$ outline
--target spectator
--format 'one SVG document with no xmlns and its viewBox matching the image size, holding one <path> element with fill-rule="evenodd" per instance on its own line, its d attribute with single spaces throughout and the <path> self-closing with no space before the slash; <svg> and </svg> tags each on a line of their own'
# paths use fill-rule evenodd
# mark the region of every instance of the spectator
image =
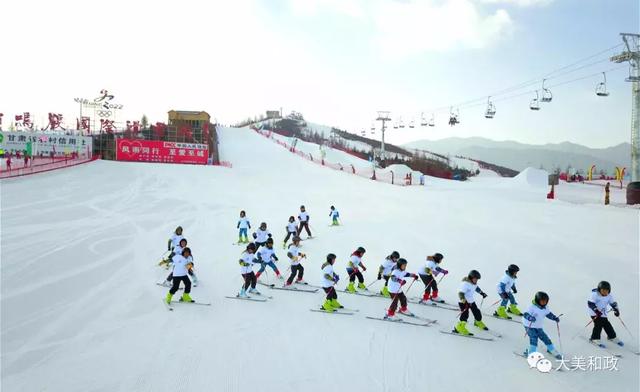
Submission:
<svg viewBox="0 0 640 392">
<path fill-rule="evenodd" d="M 610 203 L 610 184 L 608 181 L 605 186 L 605 199 L 604 203 L 605 205 L 609 205 Z"/>
</svg>

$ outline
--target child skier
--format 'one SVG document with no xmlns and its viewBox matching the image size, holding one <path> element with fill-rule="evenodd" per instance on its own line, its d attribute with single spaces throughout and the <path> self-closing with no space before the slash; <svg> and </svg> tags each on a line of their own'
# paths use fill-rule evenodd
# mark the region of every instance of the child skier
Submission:
<svg viewBox="0 0 640 392">
<path fill-rule="evenodd" d="M 361 259 L 366 251 L 363 247 L 358 247 L 357 250 L 352 253 L 350 260 L 346 269 L 349 277 L 349 283 L 346 290 L 352 293 L 356 292 L 356 288 L 354 287 L 356 276 L 359 282 L 358 288 L 363 290 L 367 288 L 364 284 L 364 278 L 362 274 L 359 269 L 361 267 L 363 271 L 366 271 L 366 268 Z"/>
<path fill-rule="evenodd" d="M 300 251 L 299 245 L 300 243 L 300 239 L 297 235 L 292 238 L 292 244 L 289 245 L 287 255 L 291 262 L 291 274 L 285 284 L 285 287 L 290 286 L 297 274 L 296 283 L 304 283 L 303 279 L 304 269 L 300 263 L 300 259 L 306 258 L 306 255 Z"/>
<path fill-rule="evenodd" d="M 301 233 L 303 228 L 305 229 L 307 234 L 308 238 L 312 238 L 312 236 L 309 227 L 309 223 L 310 217 L 307 213 L 304 205 L 303 204 L 300 208 L 300 212 L 298 216 L 299 224 L 298 231 L 297 233 L 299 237 Z"/>
<path fill-rule="evenodd" d="M 385 297 L 390 298 L 390 295 L 388 289 L 388 282 L 392 271 L 395 267 L 397 262 L 400 257 L 399 253 L 396 251 L 392 251 L 391 255 L 387 256 L 379 268 L 378 273 L 377 279 L 380 280 L 384 278 L 385 282 L 384 287 L 380 290 L 380 294 Z"/>
<path fill-rule="evenodd" d="M 280 272 L 274 262 L 279 260 L 278 259 L 273 248 L 273 244 L 274 242 L 272 238 L 268 238 L 266 241 L 265 247 L 260 248 L 257 252 L 257 262 L 261 264 L 259 271 L 255 275 L 256 281 L 265 270 L 267 266 L 271 267 L 276 274 L 277 279 L 282 279 Z"/>
<path fill-rule="evenodd" d="M 508 312 L 521 317 L 522 313 L 518 308 L 516 300 L 513 294 L 517 293 L 517 289 L 515 283 L 519 269 L 518 265 L 512 264 L 508 266 L 503 277 L 499 282 L 497 286 L 497 291 L 501 299 L 500 305 L 494 313 L 494 316 L 505 319 L 512 319 L 507 313 Z M 507 310 L 506 305 L 510 302 L 509 308 Z"/>
<path fill-rule="evenodd" d="M 260 228 L 253 233 L 254 242 L 256 246 L 256 250 L 257 249 L 261 246 L 265 246 L 267 239 L 272 237 L 271 233 L 268 231 L 266 222 L 262 222 L 259 227 Z"/>
<path fill-rule="evenodd" d="M 188 274 L 191 278 L 194 287 L 198 285 L 198 280 L 193 270 L 194 264 L 192 253 L 191 252 L 188 258 L 189 264 L 187 267 Z M 179 245 L 175 247 L 173 252 L 177 255 L 182 254 L 183 249 L 187 247 L 187 242 L 186 238 L 181 238 Z M 174 275 L 172 271 L 168 276 L 163 284 L 164 285 L 170 286 Z M 169 265 L 173 263 L 170 262 Z"/>
<path fill-rule="evenodd" d="M 335 226 L 339 225 L 339 221 L 338 220 L 339 216 L 339 212 L 336 210 L 334 206 L 331 206 L 330 209 L 330 213 L 329 215 L 332 219 L 332 225 Z"/>
<path fill-rule="evenodd" d="M 397 308 L 398 300 L 401 306 L 399 312 L 399 313 L 404 314 L 409 316 L 413 316 L 413 313 L 409 312 L 407 306 L 407 300 L 406 295 L 402 292 L 402 287 L 406 282 L 405 278 L 411 277 L 415 280 L 418 280 L 418 275 L 413 273 L 406 272 L 407 261 L 403 258 L 400 258 L 397 262 L 395 267 L 391 273 L 389 281 L 389 291 L 393 299 L 390 306 L 385 314 L 384 319 L 391 320 L 396 320 L 395 312 Z"/>
<path fill-rule="evenodd" d="M 547 351 L 557 359 L 562 359 L 561 355 L 554 347 L 550 339 L 543 329 L 543 322 L 545 317 L 557 322 L 560 321 L 559 317 L 553 314 L 547 307 L 549 300 L 549 296 L 544 292 L 537 292 L 531 304 L 523 316 L 522 320 L 526 333 L 529 337 L 529 348 L 524 351 L 525 356 L 537 351 L 537 342 L 539 338 L 547 347 Z"/>
<path fill-rule="evenodd" d="M 288 223 L 286 227 L 286 231 L 287 233 L 285 238 L 283 242 L 283 249 L 287 248 L 286 247 L 287 242 L 291 236 L 297 237 L 297 225 L 295 222 L 295 218 L 294 216 L 290 216 Z"/>
<path fill-rule="evenodd" d="M 419 302 L 422 303 L 426 303 L 430 300 L 437 303 L 442 303 L 445 302 L 438 297 L 438 288 L 436 278 L 441 272 L 443 276 L 448 274 L 448 270 L 442 269 L 439 265 L 443 259 L 443 255 L 440 253 L 435 253 L 435 254 L 426 258 L 426 265 L 419 275 L 425 286 L 423 297 Z"/>
<path fill-rule="evenodd" d="M 458 304 L 461 311 L 458 322 L 453 331 L 454 332 L 464 335 L 474 335 L 467 330 L 466 326 L 469 315 L 469 309 L 472 312 L 475 320 L 474 325 L 479 328 L 485 330 L 489 330 L 482 321 L 482 315 L 480 310 L 477 306 L 474 299 L 474 295 L 477 291 L 484 299 L 488 296 L 477 286 L 478 281 L 481 277 L 480 273 L 476 270 L 471 270 L 467 276 L 463 278 L 461 287 L 460 287 L 458 295 L 460 300 Z"/>
<path fill-rule="evenodd" d="M 237 224 L 237 228 L 239 229 L 239 235 L 238 244 L 244 243 L 248 243 L 249 242 L 247 234 L 248 229 L 251 229 L 250 220 L 246 217 L 246 213 L 243 209 L 240 213 L 240 217 Z"/>
<path fill-rule="evenodd" d="M 241 274 L 244 280 L 244 284 L 238 296 L 244 298 L 248 297 L 247 292 L 254 293 L 260 296 L 260 292 L 256 291 L 256 285 L 257 281 L 256 276 L 252 269 L 254 265 L 257 261 L 254 255 L 256 251 L 256 245 L 253 243 L 249 243 L 240 258 L 239 263 L 241 267 Z"/>
<path fill-rule="evenodd" d="M 182 239 L 184 238 L 182 234 L 183 234 L 183 228 L 179 225 L 172 234 L 168 242 L 168 252 L 171 252 L 167 257 L 162 259 L 158 264 L 160 266 L 166 266 L 171 261 L 173 257 L 176 253 L 173 251 L 175 247 L 177 247 Z"/>
<path fill-rule="evenodd" d="M 590 340 L 601 347 L 606 347 L 600 341 L 602 329 L 604 329 L 609 340 L 620 346 L 625 344 L 616 337 L 616 333 L 608 319 L 607 315 L 608 305 L 612 308 L 616 317 L 619 317 L 620 313 L 618 306 L 611 294 L 611 287 L 609 282 L 605 281 L 601 281 L 595 289 L 593 289 L 587 303 L 588 305 L 588 312 L 593 321 L 594 325 Z"/>
<path fill-rule="evenodd" d="M 343 307 L 337 300 L 337 293 L 335 289 L 335 285 L 339 280 L 339 276 L 334 271 L 333 266 L 337 255 L 331 253 L 326 256 L 326 261 L 321 268 L 323 273 L 322 286 L 323 289 L 326 294 L 326 299 L 322 307 L 325 311 L 332 311 Z"/>
<path fill-rule="evenodd" d="M 187 247 L 182 250 L 181 254 L 176 254 L 172 260 L 174 267 L 172 281 L 174 282 L 165 299 L 166 303 L 170 304 L 173 296 L 177 291 L 182 281 L 185 287 L 184 292 L 179 301 L 191 302 L 195 302 L 190 296 L 191 282 L 187 275 L 188 275 L 188 268 L 191 263 L 190 259 L 191 255 L 191 250 Z"/>
</svg>

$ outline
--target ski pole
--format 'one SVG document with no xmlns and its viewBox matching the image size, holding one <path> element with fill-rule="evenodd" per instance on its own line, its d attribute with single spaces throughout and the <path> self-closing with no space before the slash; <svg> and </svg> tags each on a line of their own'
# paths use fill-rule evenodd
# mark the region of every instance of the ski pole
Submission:
<svg viewBox="0 0 640 392">
<path fill-rule="evenodd" d="M 377 282 L 377 280 L 374 280 L 374 281 L 370 283 L 370 284 L 366 286 L 366 289 L 367 291 L 369 287 L 373 285 L 373 284 Z"/>
<path fill-rule="evenodd" d="M 440 284 L 440 283 L 444 278 L 444 277 L 448 275 L 445 274 L 439 279 L 438 284 Z"/>
<path fill-rule="evenodd" d="M 620 317 L 618 316 L 619 321 L 620 321 L 629 334 L 632 339 L 635 340 L 635 339 L 628 327 L 626 325 Z"/>
<path fill-rule="evenodd" d="M 528 336 L 528 330 L 530 329 L 533 322 L 534 321 L 530 321 L 529 325 L 525 331 L 524 337 Z"/>
<path fill-rule="evenodd" d="M 483 306 L 484 298 L 484 296 L 481 301 L 481 305 L 480 308 L 482 311 Z"/>
<path fill-rule="evenodd" d="M 561 337 L 559 325 L 559 321 L 556 321 L 557 331 L 558 337 L 558 341 L 560 348 L 561 352 L 564 352 L 561 340 Z M 557 316 L 558 318 L 564 314 L 561 314 Z"/>
</svg>

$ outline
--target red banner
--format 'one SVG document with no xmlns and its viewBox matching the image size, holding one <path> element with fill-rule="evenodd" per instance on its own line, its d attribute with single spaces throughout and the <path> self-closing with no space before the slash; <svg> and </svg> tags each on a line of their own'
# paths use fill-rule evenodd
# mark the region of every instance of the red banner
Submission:
<svg viewBox="0 0 640 392">
<path fill-rule="evenodd" d="M 204 144 L 186 143 L 159 141 L 136 140 L 126 139 L 117 139 L 116 160 L 123 161 L 148 162 L 191 164 L 207 164 L 208 156 L 208 146 Z"/>
</svg>

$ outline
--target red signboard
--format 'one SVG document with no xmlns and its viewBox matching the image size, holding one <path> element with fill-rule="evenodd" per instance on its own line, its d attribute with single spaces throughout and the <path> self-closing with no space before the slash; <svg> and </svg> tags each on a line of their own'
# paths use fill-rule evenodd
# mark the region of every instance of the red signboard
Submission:
<svg viewBox="0 0 640 392">
<path fill-rule="evenodd" d="M 204 144 L 186 143 L 159 141 L 138 140 L 124 139 L 117 139 L 116 160 L 123 161 L 149 162 L 168 163 L 195 164 L 207 164 L 208 156 L 208 146 Z"/>
</svg>

